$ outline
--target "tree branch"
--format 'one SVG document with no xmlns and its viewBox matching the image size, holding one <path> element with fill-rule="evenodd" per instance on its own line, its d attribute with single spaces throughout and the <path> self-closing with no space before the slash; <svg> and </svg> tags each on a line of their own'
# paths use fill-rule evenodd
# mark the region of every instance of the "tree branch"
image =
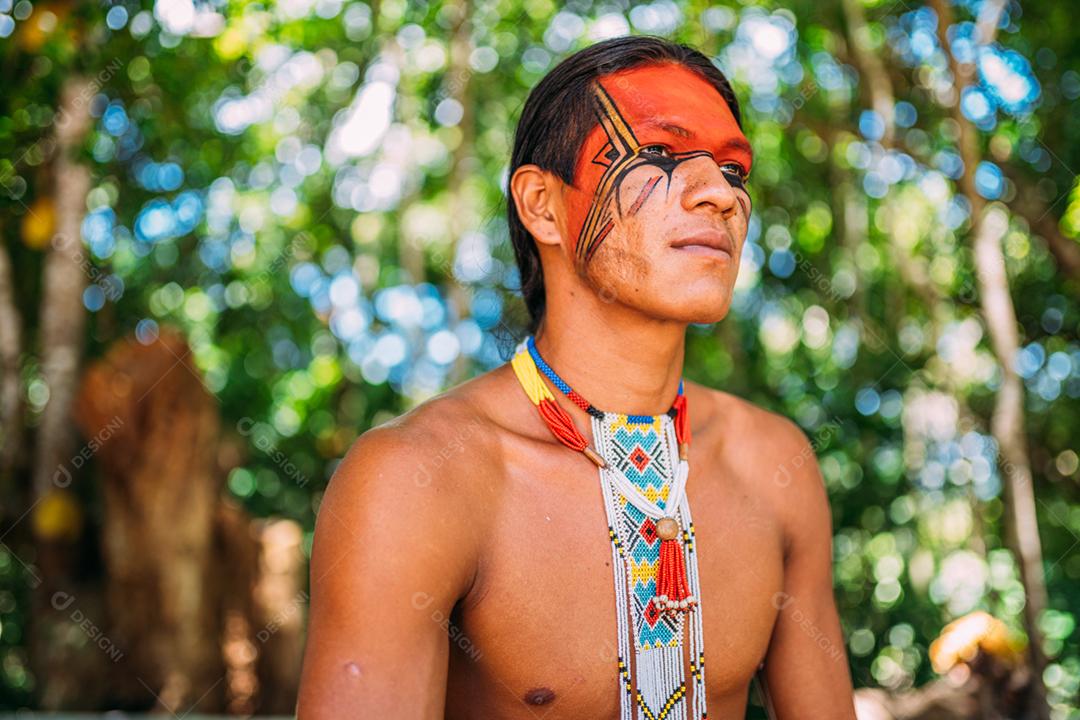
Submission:
<svg viewBox="0 0 1080 720">
<path fill-rule="evenodd" d="M 1080 281 L 1080 244 L 1064 235 L 1060 230 L 1059 219 L 1053 214 L 1052 210 L 1034 189 L 1029 181 L 1021 177 L 1020 171 L 1010 165 L 1002 163 L 1003 171 L 1016 187 L 1016 198 L 1008 204 L 1011 210 L 1026 220 L 1030 229 L 1044 239 L 1048 249 L 1058 263 L 1059 267 L 1074 279 Z"/>
<path fill-rule="evenodd" d="M 964 167 L 960 185 L 971 206 L 971 231 L 981 309 L 1002 375 L 991 421 L 991 430 L 1000 450 L 999 462 L 1004 478 L 1011 530 L 1009 544 L 1017 558 L 1026 595 L 1024 614 L 1034 686 L 1031 707 L 1034 717 L 1044 720 L 1049 717 L 1045 689 L 1041 679 L 1046 660 L 1042 651 L 1042 637 L 1038 621 L 1047 604 L 1047 598 L 1031 471 L 1026 440 L 1022 382 L 1015 370 L 1013 361 L 1019 349 L 1018 325 L 1009 287 L 1001 241 L 1008 227 L 1008 216 L 1000 202 L 989 207 L 975 186 L 975 170 L 981 158 L 976 127 L 964 116 L 957 101 L 950 109 L 960 129 L 959 145 Z M 938 37 L 955 79 L 958 97 L 974 81 L 975 67 L 968 63 L 959 63 L 950 51 L 947 30 L 953 23 L 952 9 L 947 0 L 930 0 L 938 18 Z M 1004 5 L 998 1 L 979 17 L 980 42 L 992 42 Z"/>
</svg>

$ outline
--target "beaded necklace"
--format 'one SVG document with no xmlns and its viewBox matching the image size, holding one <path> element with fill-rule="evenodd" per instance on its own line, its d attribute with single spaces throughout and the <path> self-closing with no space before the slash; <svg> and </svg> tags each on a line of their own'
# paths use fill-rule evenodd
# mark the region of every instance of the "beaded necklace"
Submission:
<svg viewBox="0 0 1080 720">
<path fill-rule="evenodd" d="M 541 357 L 531 335 L 519 344 L 511 363 L 519 383 L 555 437 L 566 446 L 585 455 L 598 467 L 607 517 L 615 589 L 619 648 L 617 678 L 620 691 L 621 720 L 707 720 L 704 678 L 704 652 L 694 528 L 685 491 L 690 437 L 687 402 L 681 378 L 675 402 L 661 415 L 632 415 L 601 411 L 570 387 Z M 592 448 L 569 415 L 556 401 L 544 378 L 590 416 L 596 446 Z M 685 620 L 689 620 L 689 665 L 693 680 L 692 707 L 688 707 L 683 642 Z M 629 666 L 633 643 L 633 672 Z"/>
</svg>

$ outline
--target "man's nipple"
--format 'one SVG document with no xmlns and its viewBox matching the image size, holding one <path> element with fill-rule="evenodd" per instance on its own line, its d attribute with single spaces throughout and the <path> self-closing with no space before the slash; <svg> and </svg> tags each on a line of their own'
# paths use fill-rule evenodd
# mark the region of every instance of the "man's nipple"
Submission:
<svg viewBox="0 0 1080 720">
<path fill-rule="evenodd" d="M 556 695 L 551 689 L 544 687 L 538 687 L 528 691 L 524 697 L 525 703 L 530 705 L 539 706 L 549 704 L 554 701 Z"/>
</svg>

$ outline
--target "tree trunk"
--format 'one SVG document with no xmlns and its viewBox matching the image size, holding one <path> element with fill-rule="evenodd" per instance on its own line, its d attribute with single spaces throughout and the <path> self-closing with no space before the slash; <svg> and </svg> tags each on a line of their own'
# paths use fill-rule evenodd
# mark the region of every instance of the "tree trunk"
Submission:
<svg viewBox="0 0 1080 720">
<path fill-rule="evenodd" d="M 8 497 L 13 489 L 10 485 L 12 471 L 16 463 L 17 454 L 22 446 L 22 399 L 20 375 L 20 361 L 23 349 L 22 332 L 22 319 L 15 301 L 14 274 L 10 255 L 6 246 L 0 242 L 0 487 L 7 491 L 3 494 Z"/>
<path fill-rule="evenodd" d="M 71 544 L 77 531 L 79 510 L 65 489 L 70 480 L 70 466 L 81 461 L 74 452 L 75 436 L 71 415 L 84 339 L 85 315 L 82 295 L 87 282 L 80 232 L 91 182 L 90 170 L 77 159 L 91 125 L 89 106 L 93 86 L 88 78 L 73 74 L 62 85 L 54 124 L 55 154 L 45 176 L 53 181 L 43 192 L 52 192 L 57 224 L 45 259 L 38 336 L 41 375 L 49 394 L 37 430 L 31 486 L 16 488 L 27 500 L 28 508 L 14 524 L 30 517 L 37 572 L 33 571 L 32 623 L 29 640 L 35 669 L 41 676 L 39 690 L 43 707 L 57 707 L 77 698 L 81 701 L 94 695 L 84 687 L 95 669 L 76 662 L 77 643 L 65 642 L 64 629 L 70 629 L 70 619 L 79 618 L 96 627 L 93 592 L 76 591 L 72 572 L 75 562 Z M 5 340 L 4 363 L 5 425 L 10 428 L 12 443 L 4 450 L 4 466 L 14 462 L 21 432 L 13 428 L 21 421 L 20 403 L 8 404 L 7 392 L 21 392 L 17 357 L 19 328 L 16 322 L 0 331 Z M 26 209 L 35 222 L 49 225 L 33 208 Z M 6 287 L 11 288 L 10 280 L 1 280 Z M 5 265 L 11 266 L 5 250 Z"/>
<path fill-rule="evenodd" d="M 113 699 L 125 707 L 154 706 L 155 710 L 181 714 L 193 709 L 212 711 L 222 708 L 224 672 L 220 643 L 220 618 L 213 550 L 215 519 L 221 482 L 216 462 L 219 437 L 218 408 L 190 362 L 190 350 L 181 336 L 167 330 L 149 347 L 130 339 L 117 344 L 86 373 L 75 416 L 83 432 L 92 439 L 110 431 L 111 439 L 96 450 L 102 473 L 104 510 L 103 551 L 107 577 L 106 603 L 109 610 L 113 642 L 128 651 L 122 659 L 123 672 L 114 673 Z"/>
<path fill-rule="evenodd" d="M 243 715 L 293 712 L 298 684 L 307 601 L 301 527 L 292 520 L 254 520 L 235 503 L 221 499 L 221 457 L 240 458 L 221 439 L 217 406 L 189 361 L 190 350 L 178 333 L 166 329 L 150 347 L 131 340 L 120 342 L 86 373 L 75 414 L 100 463 L 104 498 L 103 545 L 110 640 L 123 651 L 123 672 L 112 672 L 111 700 L 122 707 L 172 712 L 178 716 L 194 709 Z"/>
<path fill-rule="evenodd" d="M 999 448 L 999 465 L 1003 475 L 1009 527 L 1005 538 L 1017 559 L 1026 597 L 1024 614 L 1034 690 L 1029 711 L 1032 717 L 1044 720 L 1050 716 L 1042 676 L 1046 663 L 1038 621 L 1047 604 L 1047 597 L 1032 477 L 1026 442 L 1023 385 L 1012 364 L 1019 348 L 1018 324 L 1009 289 L 1002 240 L 1008 228 L 1007 212 L 998 204 L 989 207 L 976 188 L 974 175 L 980 159 L 977 130 L 961 111 L 958 99 L 951 110 L 960 130 L 960 151 L 964 166 L 960 185 L 971 206 L 971 232 L 982 313 L 1002 375 L 991 422 L 991 430 Z M 959 64 L 949 50 L 947 32 L 953 21 L 951 7 L 943 0 L 931 0 L 938 17 L 938 38 L 947 55 L 956 85 L 957 99 L 973 81 L 974 67 L 969 64 Z M 984 46 L 992 41 L 1003 6 L 1002 2 L 987 2 L 979 18 L 976 41 Z"/>
<path fill-rule="evenodd" d="M 34 500 L 40 499 L 52 486 L 55 473 L 70 457 L 74 442 L 70 413 L 76 387 L 78 367 L 84 341 L 85 314 L 82 297 L 87 281 L 81 233 L 86 197 L 90 189 L 90 171 L 73 156 L 81 149 L 90 126 L 89 103 L 92 86 L 87 78 L 76 76 L 66 81 L 61 91 L 61 107 L 56 120 L 57 153 L 54 166 L 54 184 L 57 230 L 45 261 L 40 326 L 41 363 L 43 379 L 49 389 L 49 399 L 43 411 L 38 431 L 34 469 Z"/>
<path fill-rule="evenodd" d="M 456 13 L 455 22 L 451 30 L 448 92 L 450 96 L 462 105 L 463 114 L 459 125 L 462 131 L 461 140 L 453 152 L 451 163 L 451 189 L 449 201 L 450 241 L 447 260 L 453 268 L 462 234 L 474 227 L 473 209 L 479 204 L 476 198 L 469 196 L 470 178 L 477 171 L 476 148 L 476 108 L 474 72 L 468 61 L 475 45 L 473 41 L 473 0 L 456 0 L 446 6 Z M 465 284 L 455 282 L 449 285 L 447 302 L 457 319 L 467 317 L 472 300 L 472 290 Z M 458 355 L 451 367 L 448 379 L 451 385 L 465 381 L 469 366 L 466 356 L 462 353 Z"/>
<path fill-rule="evenodd" d="M 292 715 L 295 711 L 304 641 L 304 625 L 308 596 L 305 586 L 306 568 L 301 550 L 302 526 L 291 520 L 257 520 L 251 525 L 258 544 L 257 580 L 254 590 L 255 616 L 258 622 L 255 640 L 258 650 L 259 714 Z"/>
</svg>

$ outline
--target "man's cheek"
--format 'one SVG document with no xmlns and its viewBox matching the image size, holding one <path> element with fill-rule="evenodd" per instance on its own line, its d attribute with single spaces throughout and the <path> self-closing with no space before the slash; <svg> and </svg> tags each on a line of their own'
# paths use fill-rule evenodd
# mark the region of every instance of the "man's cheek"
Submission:
<svg viewBox="0 0 1080 720">
<path fill-rule="evenodd" d="M 641 212 L 645 212 L 660 207 L 656 204 L 657 198 L 661 197 L 664 191 L 664 174 L 657 169 L 645 167 L 636 170 L 625 178 L 619 189 L 619 201 L 622 214 L 627 217 L 632 217 Z"/>
<path fill-rule="evenodd" d="M 626 300 L 630 296 L 636 295 L 647 282 L 654 264 L 654 258 L 642 253 L 638 239 L 620 231 L 614 237 L 610 237 L 598 251 L 585 270 L 586 276 L 602 301 L 609 302 L 618 299 Z"/>
</svg>

